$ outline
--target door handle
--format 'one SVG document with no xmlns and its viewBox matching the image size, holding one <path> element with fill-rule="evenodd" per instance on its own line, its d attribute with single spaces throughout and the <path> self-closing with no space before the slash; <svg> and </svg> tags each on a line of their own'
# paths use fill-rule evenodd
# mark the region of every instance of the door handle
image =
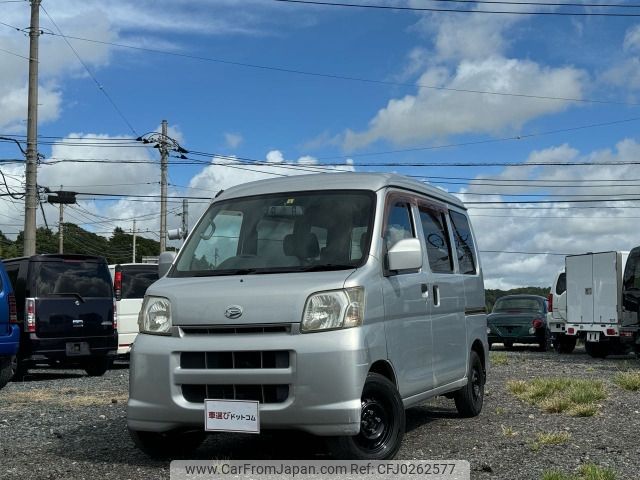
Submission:
<svg viewBox="0 0 640 480">
<path fill-rule="evenodd" d="M 434 306 L 439 306 L 440 302 L 439 301 L 439 289 L 438 285 L 433 284 L 433 302 Z"/>
</svg>

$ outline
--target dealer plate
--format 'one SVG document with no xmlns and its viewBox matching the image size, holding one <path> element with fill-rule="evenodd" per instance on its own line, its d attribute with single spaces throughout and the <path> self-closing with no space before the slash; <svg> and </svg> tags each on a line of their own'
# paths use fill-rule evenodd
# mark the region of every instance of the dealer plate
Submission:
<svg viewBox="0 0 640 480">
<path fill-rule="evenodd" d="M 205 431 L 211 431 L 234 432 L 249 433 L 260 433 L 259 406 L 259 401 L 229 400 L 205 399 Z"/>
<path fill-rule="evenodd" d="M 587 341 L 590 342 L 599 342 L 600 340 L 600 332 L 587 332 Z"/>
</svg>

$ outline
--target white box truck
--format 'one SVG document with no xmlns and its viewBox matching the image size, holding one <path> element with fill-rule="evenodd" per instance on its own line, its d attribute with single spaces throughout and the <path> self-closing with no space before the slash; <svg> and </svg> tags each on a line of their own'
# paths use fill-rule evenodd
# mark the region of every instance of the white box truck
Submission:
<svg viewBox="0 0 640 480">
<path fill-rule="evenodd" d="M 622 292 L 624 268 L 628 257 L 628 252 L 611 251 L 568 256 L 565 258 L 567 317 L 566 335 L 584 340 L 587 353 L 592 357 L 603 358 L 610 354 L 623 354 L 631 349 L 632 343 L 628 337 L 621 337 L 620 332 L 624 325 L 622 311 Z"/>
<path fill-rule="evenodd" d="M 566 335 L 567 313 L 566 288 L 566 274 L 563 268 L 556 276 L 548 296 L 548 301 L 549 311 L 547 314 L 547 326 L 551 334 L 554 348 L 558 353 L 571 353 L 575 349 L 577 337 L 575 335 L 571 336 Z"/>
</svg>

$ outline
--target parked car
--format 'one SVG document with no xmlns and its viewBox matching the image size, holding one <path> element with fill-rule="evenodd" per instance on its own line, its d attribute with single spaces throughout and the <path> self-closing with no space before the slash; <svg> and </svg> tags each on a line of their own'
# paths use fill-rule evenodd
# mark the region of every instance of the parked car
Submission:
<svg viewBox="0 0 640 480">
<path fill-rule="evenodd" d="M 506 349 L 511 349 L 515 343 L 526 344 L 538 344 L 541 351 L 546 351 L 551 345 L 551 336 L 547 326 L 547 300 L 543 297 L 535 295 L 508 295 L 497 299 L 491 314 L 487 316 L 488 332 L 488 341 L 490 346 L 495 343 L 503 343 Z"/>
<path fill-rule="evenodd" d="M 118 355 L 124 355 L 129 354 L 131 346 L 138 333 L 138 317 L 147 288 L 158 279 L 158 264 L 144 263 L 124 263 L 126 264 L 109 265 L 109 270 L 113 279 L 116 302 L 116 309 L 118 321 Z"/>
<path fill-rule="evenodd" d="M 117 318 L 115 314 L 115 301 L 107 263 L 104 257 L 60 254 L 56 255 L 40 255 L 4 260 L 5 268 L 14 285 L 18 320 L 21 329 L 20 348 L 17 359 L 17 377 L 23 377 L 29 368 L 40 362 L 56 365 L 79 365 L 91 376 L 101 376 L 108 370 L 117 349 Z"/>
<path fill-rule="evenodd" d="M 576 343 L 576 337 L 566 335 L 567 312 L 566 293 L 566 273 L 563 268 L 556 276 L 547 299 L 548 303 L 547 324 L 552 337 L 552 342 L 555 350 L 559 353 L 571 353 L 575 349 Z"/>
<path fill-rule="evenodd" d="M 148 288 L 140 316 L 140 332 L 131 350 L 130 393 L 127 410 L 129 432 L 138 447 L 153 456 L 187 454 L 201 443 L 207 431 L 241 431 L 257 433 L 262 429 L 296 429 L 327 437 L 333 456 L 360 459 L 389 459 L 398 452 L 405 430 L 405 409 L 439 394 L 453 399 L 461 417 L 477 416 L 482 410 L 488 353 L 483 279 L 475 242 L 465 206 L 455 196 L 405 177 L 389 174 L 337 173 L 299 176 L 249 183 L 231 188 L 216 197 L 188 237 L 174 263 L 172 252 L 161 254 L 159 280 Z"/>
<path fill-rule="evenodd" d="M 19 346 L 20 335 L 20 331 L 17 318 L 15 297 L 11 282 L 1 262 L 0 263 L 0 389 L 4 387 L 12 378 L 15 372 L 17 365 L 17 354 Z"/>
<path fill-rule="evenodd" d="M 640 245 L 631 250 L 626 263 L 623 280 L 622 301 L 622 324 L 620 330 L 620 337 L 626 342 L 630 342 L 636 353 L 640 354 Z"/>
</svg>

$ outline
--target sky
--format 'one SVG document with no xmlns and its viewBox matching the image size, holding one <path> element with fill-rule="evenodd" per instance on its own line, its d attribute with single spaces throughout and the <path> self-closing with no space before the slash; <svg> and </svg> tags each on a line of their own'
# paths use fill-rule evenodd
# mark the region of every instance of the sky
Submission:
<svg viewBox="0 0 640 480">
<path fill-rule="evenodd" d="M 192 226 L 217 191 L 246 181 L 319 171 L 394 172 L 418 178 L 459 196 L 467 204 L 476 235 L 487 289 L 550 285 L 568 253 L 630 249 L 639 243 L 640 170 L 640 137 L 640 15 L 640 9 L 467 3 L 448 0 L 355 0 L 349 3 L 395 7 L 458 9 L 468 12 L 453 12 L 337 7 L 265 0 L 43 1 L 41 11 L 38 148 L 43 157 L 37 170 L 40 187 L 84 192 L 77 205 L 66 207 L 64 220 L 108 237 L 116 226 L 131 232 L 134 218 L 140 234 L 158 239 L 160 178 L 159 151 L 134 139 L 160 130 L 162 119 L 169 123 L 169 136 L 189 152 L 185 160 L 172 153 L 169 166 L 169 229 L 181 225 L 182 197 L 201 197 L 189 200 L 189 222 Z M 29 26 L 29 2 L 0 0 L 0 136 L 23 140 L 26 130 L 29 40 L 23 29 Z M 25 191 L 23 158 L 15 142 L 0 141 L 0 169 L 11 192 Z M 12 239 L 23 228 L 23 200 L 3 195 L 0 199 L 0 230 Z M 58 207 L 44 203 L 37 222 L 57 230 Z M 632 16 L 562 15 L 570 12 L 591 13 L 614 12 Z M 482 10 L 541 14 L 486 14 Z M 138 196 L 114 198 L 110 194 Z"/>
</svg>

